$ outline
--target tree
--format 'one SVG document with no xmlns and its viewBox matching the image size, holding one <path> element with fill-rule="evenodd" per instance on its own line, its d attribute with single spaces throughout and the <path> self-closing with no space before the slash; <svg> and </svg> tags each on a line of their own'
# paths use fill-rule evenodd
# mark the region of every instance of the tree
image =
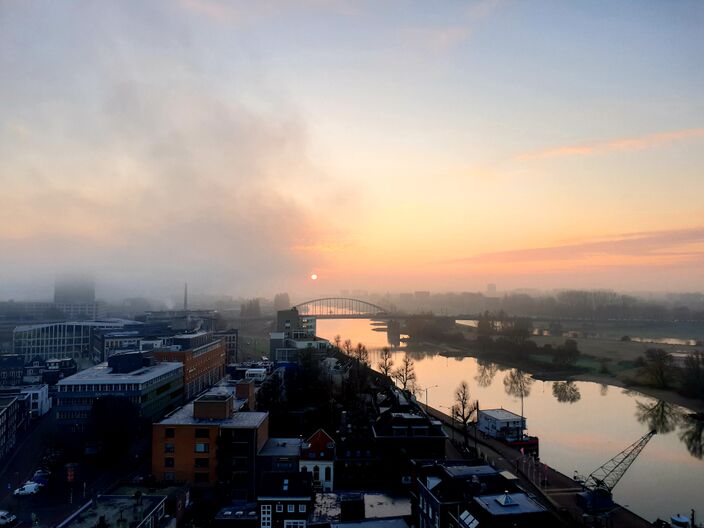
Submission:
<svg viewBox="0 0 704 528">
<path fill-rule="evenodd" d="M 87 426 L 89 437 L 100 443 L 108 460 L 117 458 L 127 452 L 139 428 L 139 412 L 137 408 L 128 398 L 119 396 L 102 396 L 93 401 Z"/>
<path fill-rule="evenodd" d="M 642 370 L 643 374 L 650 380 L 653 385 L 660 388 L 668 388 L 671 376 L 671 372 L 674 361 L 672 355 L 661 349 L 648 349 L 645 354 L 645 365 Z"/>
<path fill-rule="evenodd" d="M 489 338 L 494 331 L 494 322 L 488 311 L 485 311 L 484 314 L 479 317 L 477 323 L 477 336 L 485 338 Z"/>
<path fill-rule="evenodd" d="M 559 403 L 560 402 L 575 403 L 581 399 L 581 394 L 579 389 L 573 381 L 569 381 L 565 382 L 553 382 L 552 389 L 553 394 Z"/>
<path fill-rule="evenodd" d="M 365 345 L 359 342 L 353 352 L 353 356 L 357 362 L 358 366 L 367 365 L 369 364 L 369 354 L 367 349 Z"/>
<path fill-rule="evenodd" d="M 659 434 L 665 434 L 674 431 L 686 416 L 676 406 L 661 399 L 654 403 L 644 403 L 636 401 L 637 406 L 636 415 L 639 422 L 646 424 L 650 430 L 654 430 Z"/>
<path fill-rule="evenodd" d="M 346 339 L 343 343 L 342 347 L 344 352 L 347 356 L 352 356 L 353 347 L 352 342 L 350 339 Z"/>
<path fill-rule="evenodd" d="M 477 361 L 478 366 L 477 373 L 474 377 L 474 379 L 480 387 L 485 388 L 490 386 L 498 370 L 498 365 L 494 363 L 485 360 L 479 359 Z"/>
<path fill-rule="evenodd" d="M 513 369 L 504 379 L 503 381 L 506 393 L 512 396 L 521 398 L 521 416 L 523 416 L 524 410 L 524 398 L 529 396 L 532 384 L 534 380 L 526 373 L 518 369 Z"/>
<path fill-rule="evenodd" d="M 379 372 L 386 376 L 390 376 L 392 372 L 392 368 L 394 363 L 392 359 L 392 355 L 389 347 L 383 347 L 381 353 L 380 360 L 377 365 Z"/>
<path fill-rule="evenodd" d="M 698 397 L 704 399 L 704 354 L 700 352 L 689 353 L 685 358 L 682 373 L 682 389 L 685 394 L 692 397 Z"/>
<path fill-rule="evenodd" d="M 416 377 L 413 359 L 406 353 L 399 368 L 394 371 L 393 372 L 392 376 L 396 383 L 400 385 L 403 390 L 412 390 L 416 381 Z"/>
<path fill-rule="evenodd" d="M 454 395 L 455 399 L 455 403 L 452 407 L 452 416 L 462 423 L 463 427 L 462 428 L 465 447 L 468 442 L 468 424 L 476 411 L 476 405 L 470 401 L 470 390 L 467 382 L 462 381 L 456 390 Z"/>
<path fill-rule="evenodd" d="M 565 366 L 570 365 L 570 366 L 575 364 L 579 358 L 581 354 L 578 348 L 577 342 L 573 339 L 566 339 L 563 345 L 559 347 L 552 361 L 556 364 Z"/>
<path fill-rule="evenodd" d="M 290 306 L 290 301 L 289 294 L 284 292 L 285 293 L 279 293 L 275 295 L 273 303 L 275 311 L 287 310 Z"/>
<path fill-rule="evenodd" d="M 341 341 L 341 337 L 338 333 L 336 336 L 335 334 L 334 340 L 335 348 L 338 350 L 340 350 Z"/>
</svg>

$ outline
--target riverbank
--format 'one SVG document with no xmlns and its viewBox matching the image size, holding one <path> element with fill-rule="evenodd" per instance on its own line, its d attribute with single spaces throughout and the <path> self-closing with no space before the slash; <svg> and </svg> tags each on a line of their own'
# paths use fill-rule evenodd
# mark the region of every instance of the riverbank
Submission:
<svg viewBox="0 0 704 528">
<path fill-rule="evenodd" d="M 522 370 L 530 374 L 536 379 L 544 381 L 556 381 L 569 380 L 592 382 L 635 391 L 643 394 L 684 408 L 694 413 L 704 413 L 704 401 L 685 397 L 673 390 L 659 389 L 645 385 L 629 383 L 613 374 L 602 374 L 591 370 L 585 367 L 567 368 L 558 368 L 532 359 L 530 355 L 523 358 L 509 357 L 495 352 L 483 351 L 473 347 L 459 347 L 455 344 L 423 341 L 415 343 L 411 342 L 407 348 L 411 353 L 415 349 L 431 349 L 449 357 L 472 357 L 482 361 L 488 361 L 499 365 Z M 587 364 L 591 361 L 597 363 L 602 359 L 584 354 L 581 359 L 580 363 Z"/>
</svg>

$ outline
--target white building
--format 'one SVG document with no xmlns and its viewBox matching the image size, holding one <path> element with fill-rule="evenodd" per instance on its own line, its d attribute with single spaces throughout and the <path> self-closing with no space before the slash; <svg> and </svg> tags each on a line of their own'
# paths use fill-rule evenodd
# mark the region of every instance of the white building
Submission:
<svg viewBox="0 0 704 528">
<path fill-rule="evenodd" d="M 138 325 L 142 323 L 121 319 L 106 319 L 104 320 L 46 323 L 17 326 L 13 332 L 13 345 L 14 353 L 22 356 L 26 364 L 38 357 L 45 360 L 52 358 L 72 358 L 77 359 L 90 355 L 91 339 L 94 329 L 120 329 L 130 325 Z"/>
<path fill-rule="evenodd" d="M 478 410 L 478 427 L 481 432 L 493 438 L 508 441 L 514 441 L 521 440 L 526 427 L 526 420 L 527 419 L 502 408 L 498 409 Z"/>
</svg>

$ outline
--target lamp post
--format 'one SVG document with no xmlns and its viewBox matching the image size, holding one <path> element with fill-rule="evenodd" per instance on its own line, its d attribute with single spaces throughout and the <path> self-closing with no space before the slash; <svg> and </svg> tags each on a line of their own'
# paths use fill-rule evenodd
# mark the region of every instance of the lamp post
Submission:
<svg viewBox="0 0 704 528">
<path fill-rule="evenodd" d="M 436 384 L 437 385 L 435 385 L 422 389 L 420 389 L 425 391 L 425 397 L 426 413 L 428 409 L 428 390 L 432 388 L 436 388 L 440 386 Z"/>
</svg>

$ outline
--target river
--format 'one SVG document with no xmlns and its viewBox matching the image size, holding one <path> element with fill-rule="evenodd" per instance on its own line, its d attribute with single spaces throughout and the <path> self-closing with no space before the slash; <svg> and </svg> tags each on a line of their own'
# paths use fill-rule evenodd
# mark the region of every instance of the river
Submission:
<svg viewBox="0 0 704 528">
<path fill-rule="evenodd" d="M 614 489 L 614 499 L 650 521 L 677 513 L 688 514 L 693 507 L 701 518 L 704 514 L 704 461 L 701 454 L 704 441 L 704 424 L 689 420 L 685 415 L 686 410 L 635 392 L 629 392 L 617 387 L 587 382 L 547 382 L 532 380 L 529 395 L 523 399 L 529 434 L 539 436 L 541 460 L 570 477 L 576 471 L 585 476 L 653 428 L 659 430 Z M 428 404 L 449 413 L 454 391 L 462 380 L 468 382 L 473 400 L 479 400 L 480 408 L 503 408 L 520 413 L 520 399 L 507 394 L 504 380 L 511 370 L 492 363 L 481 363 L 473 358 L 447 358 L 430 351 L 414 350 L 411 354 L 414 360 L 418 386 L 427 390 Z M 317 334 L 331 340 L 336 336 L 365 344 L 369 350 L 373 366 L 378 361 L 380 348 L 387 345 L 387 333 L 375 331 L 369 320 L 318 320 Z M 395 365 L 399 364 L 406 351 L 402 348 L 393 350 Z M 417 396 L 424 401 L 427 394 L 423 389 Z"/>
</svg>

